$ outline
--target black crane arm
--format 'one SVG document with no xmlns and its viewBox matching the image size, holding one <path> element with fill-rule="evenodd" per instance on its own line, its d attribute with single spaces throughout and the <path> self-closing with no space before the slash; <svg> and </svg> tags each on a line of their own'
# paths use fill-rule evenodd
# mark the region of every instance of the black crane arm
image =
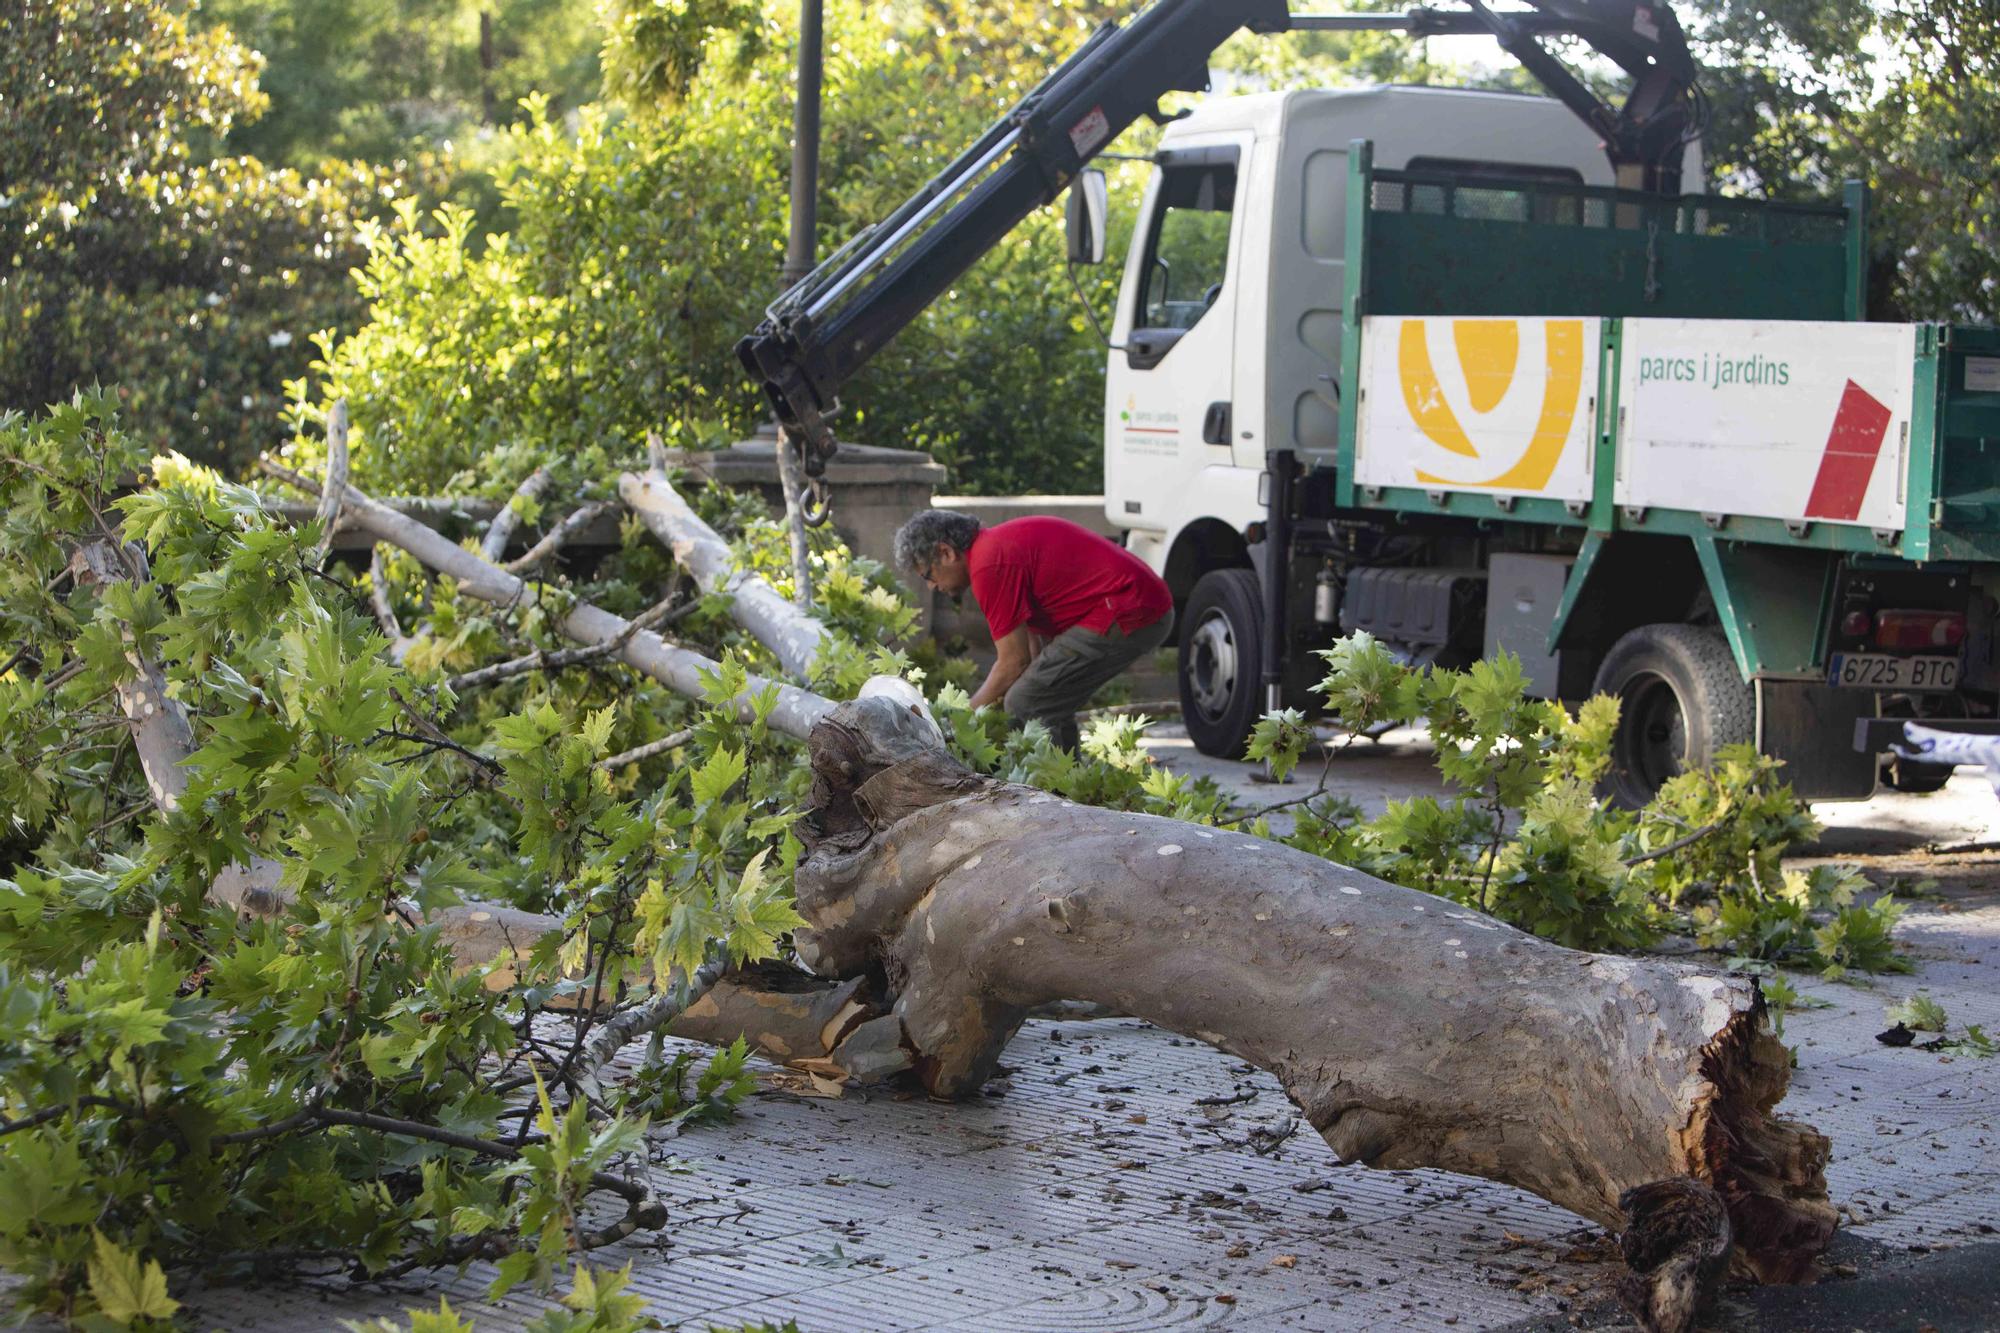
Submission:
<svg viewBox="0 0 2000 1333">
<path fill-rule="evenodd" d="M 1488 33 L 1601 135 L 1621 184 L 1677 192 L 1679 149 L 1692 132 L 1695 68 L 1678 23 L 1664 4 L 1629 0 L 1530 0 L 1533 10 L 1494 11 L 1481 0 L 1464 0 L 1465 12 L 1420 7 L 1401 13 L 1291 15 L 1284 0 L 1158 0 L 1126 24 L 1107 23 L 956 159 L 886 219 L 862 231 L 768 309 L 767 318 L 736 346 L 740 361 L 765 392 L 786 434 L 802 451 L 806 473 L 816 481 L 837 446 L 829 420 L 841 388 L 883 346 L 1036 208 L 1053 201 L 1087 163 L 1142 115 L 1165 122 L 1157 103 L 1167 93 L 1208 89 L 1207 58 L 1236 31 L 1392 29 L 1418 36 Z M 1620 65 L 1633 80 L 1632 91 L 1617 111 L 1603 104 L 1539 39 L 1573 33 Z"/>
</svg>

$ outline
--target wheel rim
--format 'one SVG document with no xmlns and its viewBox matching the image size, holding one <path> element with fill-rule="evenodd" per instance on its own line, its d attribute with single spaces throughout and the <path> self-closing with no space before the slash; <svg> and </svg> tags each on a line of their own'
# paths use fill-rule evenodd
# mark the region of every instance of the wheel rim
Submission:
<svg viewBox="0 0 2000 1333">
<path fill-rule="evenodd" d="M 1623 766 L 1636 787 L 1649 795 L 1686 768 L 1688 737 L 1687 718 L 1678 695 L 1666 678 L 1647 672 L 1632 679 L 1621 693 L 1621 709 L 1624 723 L 1620 728 Z"/>
<path fill-rule="evenodd" d="M 1209 611 L 1190 634 L 1188 676 L 1194 703 L 1205 719 L 1219 719 L 1227 709 L 1234 695 L 1237 671 L 1237 651 L 1229 619 L 1219 611 Z"/>
</svg>

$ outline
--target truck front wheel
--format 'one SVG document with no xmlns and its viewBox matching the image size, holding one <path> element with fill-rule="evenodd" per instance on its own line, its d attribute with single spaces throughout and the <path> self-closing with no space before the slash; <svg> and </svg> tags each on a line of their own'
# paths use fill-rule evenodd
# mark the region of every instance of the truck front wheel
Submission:
<svg viewBox="0 0 2000 1333">
<path fill-rule="evenodd" d="M 1241 758 L 1251 729 L 1261 713 L 1262 637 L 1260 590 L 1256 574 L 1246 568 L 1212 570 L 1199 578 L 1184 608 L 1178 658 L 1179 691 L 1186 730 L 1197 749 L 1206 755 L 1233 759 Z"/>
<path fill-rule="evenodd" d="M 1634 629 L 1616 641 L 1597 672 L 1593 691 L 1618 697 L 1621 707 L 1604 788 L 1613 804 L 1633 810 L 1646 804 L 1669 779 L 1684 771 L 1708 766 L 1725 745 L 1754 742 L 1755 708 L 1753 688 L 1742 680 L 1726 640 L 1719 631 L 1680 624 L 1653 624 Z"/>
</svg>

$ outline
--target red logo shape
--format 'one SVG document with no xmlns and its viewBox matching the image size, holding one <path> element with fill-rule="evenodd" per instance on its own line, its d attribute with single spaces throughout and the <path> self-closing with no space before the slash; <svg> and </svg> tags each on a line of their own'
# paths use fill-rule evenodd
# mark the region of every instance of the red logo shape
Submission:
<svg viewBox="0 0 2000 1333">
<path fill-rule="evenodd" d="M 1891 410 L 1850 379 L 1845 385 L 1805 512 L 1805 517 L 1852 521 L 1857 518 L 1891 418 Z"/>
</svg>

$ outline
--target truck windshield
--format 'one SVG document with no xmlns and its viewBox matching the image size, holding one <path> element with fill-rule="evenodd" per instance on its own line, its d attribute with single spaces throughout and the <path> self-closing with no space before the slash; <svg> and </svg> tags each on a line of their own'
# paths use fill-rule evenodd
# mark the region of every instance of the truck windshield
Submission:
<svg viewBox="0 0 2000 1333">
<path fill-rule="evenodd" d="M 1225 279 L 1229 237 L 1236 182 L 1236 165 L 1232 162 L 1165 166 L 1148 246 L 1146 269 L 1140 296 L 1139 323 L 1145 328 L 1185 330 L 1195 325 L 1220 294 Z"/>
</svg>

